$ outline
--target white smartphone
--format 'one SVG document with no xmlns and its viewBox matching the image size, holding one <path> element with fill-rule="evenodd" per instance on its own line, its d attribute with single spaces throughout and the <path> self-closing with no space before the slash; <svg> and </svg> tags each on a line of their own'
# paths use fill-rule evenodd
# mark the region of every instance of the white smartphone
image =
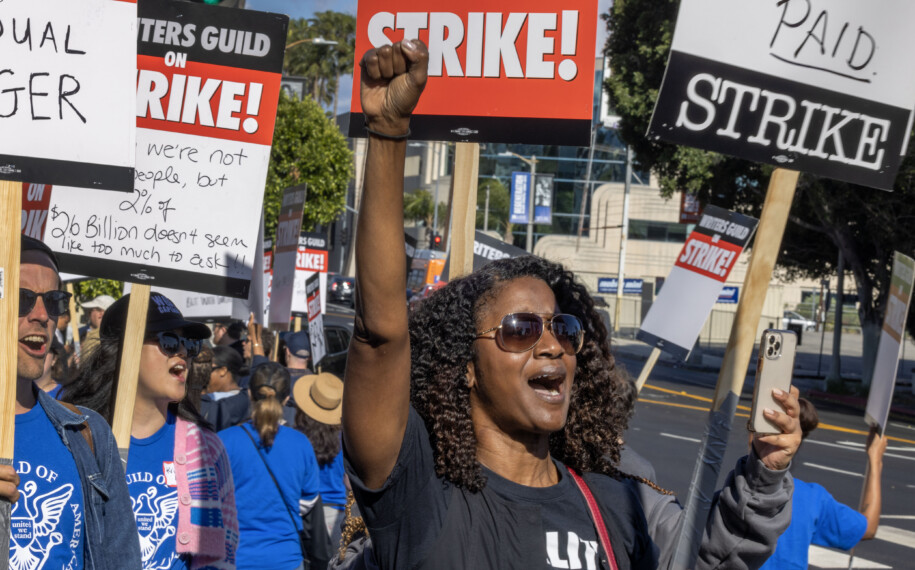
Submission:
<svg viewBox="0 0 915 570">
<path fill-rule="evenodd" d="M 777 388 L 789 393 L 791 385 L 797 344 L 796 332 L 786 330 L 766 329 L 762 335 L 758 355 L 758 359 L 752 407 L 748 424 L 748 431 L 764 434 L 780 433 L 780 429 L 763 415 L 763 410 L 767 408 L 777 411 L 783 411 L 780 404 L 772 397 L 772 389 Z"/>
</svg>

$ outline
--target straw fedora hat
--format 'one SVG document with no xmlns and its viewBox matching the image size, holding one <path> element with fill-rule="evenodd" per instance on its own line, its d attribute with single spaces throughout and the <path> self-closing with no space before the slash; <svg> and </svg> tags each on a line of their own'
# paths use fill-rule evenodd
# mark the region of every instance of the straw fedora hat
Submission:
<svg viewBox="0 0 915 570">
<path fill-rule="evenodd" d="M 342 413 L 342 403 L 343 381 L 332 373 L 323 372 L 318 374 L 302 376 L 295 383 L 293 390 L 293 397 L 296 404 L 303 412 L 316 421 L 327 424 L 336 425 L 341 423 Z"/>
</svg>

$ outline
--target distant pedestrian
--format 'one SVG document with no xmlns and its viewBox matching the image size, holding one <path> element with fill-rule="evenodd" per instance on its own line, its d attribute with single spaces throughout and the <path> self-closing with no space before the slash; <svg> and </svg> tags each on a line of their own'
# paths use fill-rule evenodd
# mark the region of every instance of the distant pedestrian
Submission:
<svg viewBox="0 0 915 570">
<path fill-rule="evenodd" d="M 868 436 L 866 447 L 868 466 L 860 512 L 835 500 L 827 490 L 818 484 L 805 482 L 795 477 L 791 524 L 778 540 L 775 554 L 761 567 L 765 570 L 783 570 L 806 569 L 808 565 L 808 551 L 811 544 L 846 550 L 850 550 L 862 540 L 872 539 L 876 536 L 881 510 L 881 485 L 882 459 L 887 446 L 886 437 L 880 435 L 876 427 L 872 427 Z M 804 440 L 819 425 L 818 415 L 814 406 L 809 400 L 800 397 L 800 421 Z"/>
<path fill-rule="evenodd" d="M 250 412 L 250 399 L 247 391 L 241 388 L 238 381 L 244 362 L 239 354 L 233 348 L 226 346 L 217 346 L 212 349 L 213 355 L 209 381 L 205 393 L 201 397 L 201 414 L 219 431 L 240 424 L 248 419 Z"/>
<path fill-rule="evenodd" d="M 298 409 L 295 420 L 295 427 L 308 437 L 314 449 L 320 470 L 320 493 L 323 503 L 325 523 L 333 545 L 340 544 L 340 524 L 344 518 L 346 501 L 342 447 L 341 428 L 343 381 L 329 372 L 302 377 L 296 384 L 293 393 Z"/>
<path fill-rule="evenodd" d="M 280 425 L 283 414 L 283 404 L 290 394 L 289 373 L 277 363 L 265 363 L 254 369 L 251 379 L 252 414 L 250 422 L 221 431 L 219 435 L 227 449 L 237 490 L 236 496 L 241 537 L 237 554 L 238 568 L 268 568 L 276 570 L 296 570 L 304 568 L 306 545 L 302 543 L 303 516 L 310 513 L 319 500 L 319 469 L 313 448 L 307 437 L 294 429 Z"/>
</svg>

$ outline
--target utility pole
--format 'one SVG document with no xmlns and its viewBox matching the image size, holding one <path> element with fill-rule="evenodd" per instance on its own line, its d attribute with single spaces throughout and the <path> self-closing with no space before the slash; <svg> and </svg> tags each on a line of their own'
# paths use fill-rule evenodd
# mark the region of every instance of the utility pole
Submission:
<svg viewBox="0 0 915 570">
<path fill-rule="evenodd" d="M 490 186 L 491 185 L 487 184 L 486 189 L 485 205 L 484 216 L 484 225 L 483 232 L 488 231 L 488 216 L 489 210 L 490 190 Z"/>
<path fill-rule="evenodd" d="M 532 157 L 530 161 L 526 161 L 530 166 L 530 181 L 528 185 L 528 217 L 526 243 L 526 249 L 529 253 L 533 254 L 533 237 L 534 215 L 534 190 L 536 178 L 536 167 L 537 161 L 536 157 Z"/>
<path fill-rule="evenodd" d="M 620 328 L 621 309 L 623 296 L 625 262 L 629 220 L 629 208 L 632 172 L 632 156 L 631 147 L 627 146 L 624 191 L 624 195 L 621 230 L 619 258 L 617 295 L 613 328 L 616 333 Z"/>
</svg>

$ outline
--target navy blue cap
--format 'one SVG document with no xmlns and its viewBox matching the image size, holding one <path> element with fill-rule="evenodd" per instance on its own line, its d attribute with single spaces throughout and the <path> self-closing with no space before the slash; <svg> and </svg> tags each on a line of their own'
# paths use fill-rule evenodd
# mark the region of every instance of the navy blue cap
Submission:
<svg viewBox="0 0 915 570">
<path fill-rule="evenodd" d="M 307 331 L 299 331 L 285 335 L 286 346 L 292 355 L 302 358 L 306 358 L 310 357 L 310 340 Z"/>
</svg>

